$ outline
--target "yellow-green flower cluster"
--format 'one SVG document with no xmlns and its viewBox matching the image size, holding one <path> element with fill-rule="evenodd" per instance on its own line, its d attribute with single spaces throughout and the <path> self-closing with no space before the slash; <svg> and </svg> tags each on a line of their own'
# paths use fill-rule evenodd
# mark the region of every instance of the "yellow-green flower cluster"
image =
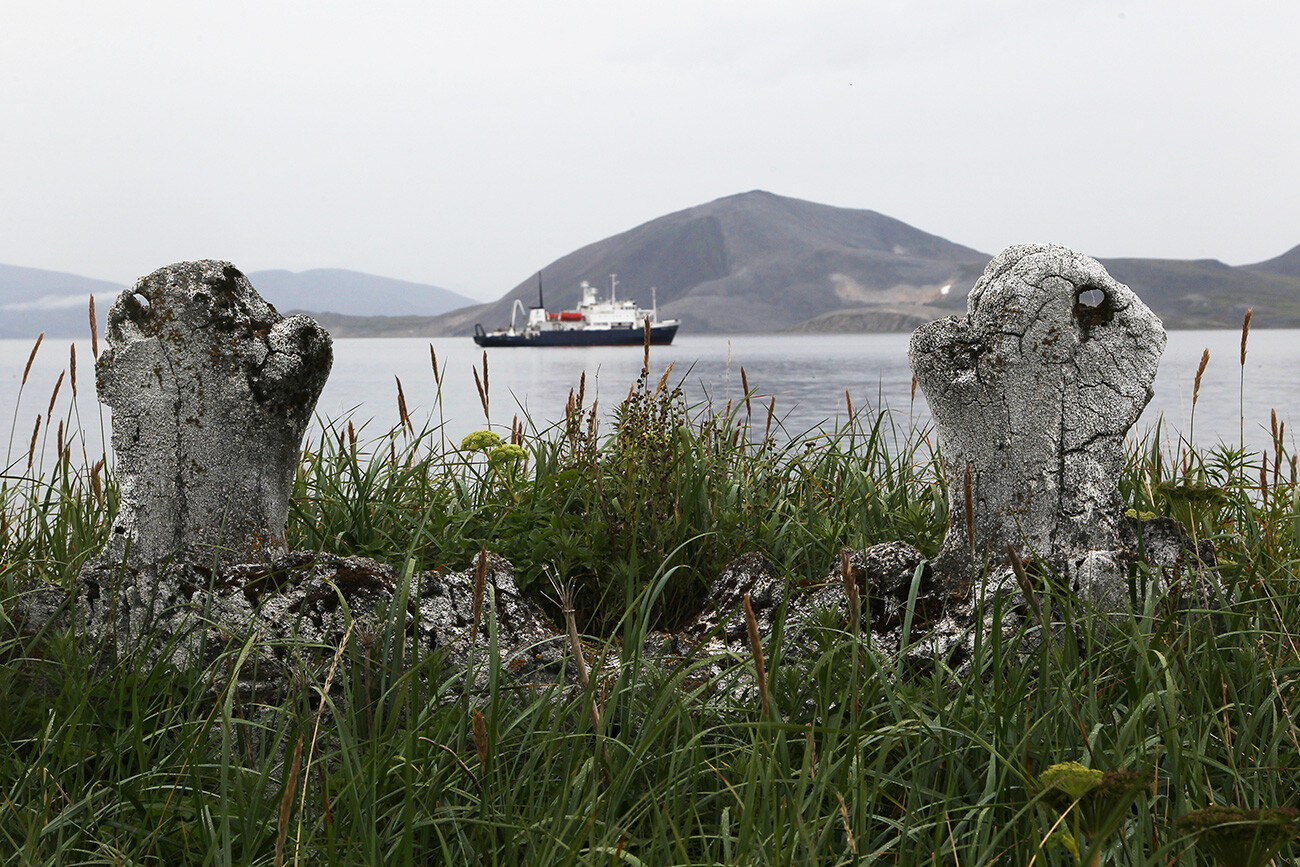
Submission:
<svg viewBox="0 0 1300 867">
<path fill-rule="evenodd" d="M 527 455 L 526 451 L 520 446 L 512 444 L 503 444 L 496 447 L 489 453 L 489 463 L 493 466 L 515 465 L 523 461 Z"/>
<path fill-rule="evenodd" d="M 1067 762 L 1052 765 L 1040 774 L 1039 783 L 1043 790 L 1049 794 L 1054 790 L 1062 792 L 1072 801 L 1077 800 L 1101 784 L 1104 775 L 1102 771 L 1088 768 L 1077 762 Z"/>
<path fill-rule="evenodd" d="M 462 451 L 470 452 L 487 451 L 500 447 L 503 441 L 499 435 L 489 430 L 479 430 L 466 435 L 463 439 L 460 447 Z"/>
</svg>

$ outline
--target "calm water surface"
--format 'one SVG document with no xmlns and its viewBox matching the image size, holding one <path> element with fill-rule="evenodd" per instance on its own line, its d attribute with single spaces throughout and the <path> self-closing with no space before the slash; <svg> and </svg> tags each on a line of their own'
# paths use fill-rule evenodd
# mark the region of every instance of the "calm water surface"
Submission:
<svg viewBox="0 0 1300 867">
<path fill-rule="evenodd" d="M 755 415 L 762 415 L 774 395 L 777 417 L 790 435 L 844 418 L 847 390 L 855 408 L 890 408 L 899 424 L 928 424 L 929 412 L 919 391 L 913 402 L 906 353 L 908 335 L 681 335 L 671 347 L 652 347 L 650 365 L 655 379 L 672 363 L 671 383 L 682 383 L 690 402 L 722 408 L 727 402 L 743 400 L 742 367 L 755 396 Z M 1266 444 L 1271 409 L 1287 424 L 1289 443 L 1293 417 L 1300 422 L 1300 330 L 1254 330 L 1250 335 L 1243 389 L 1239 331 L 1171 331 L 1156 383 L 1156 395 L 1137 428 L 1145 431 L 1163 416 L 1165 424 L 1185 433 L 1189 426 L 1193 380 L 1203 349 L 1211 353 L 1196 410 L 1195 438 L 1198 443 L 1237 442 L 1243 426 L 1238 404 L 1244 403 L 1245 444 L 1260 449 Z M 455 440 L 486 423 L 471 369 L 482 369 L 483 352 L 469 338 L 337 340 L 333 371 L 316 409 L 321 420 L 350 418 L 374 436 L 397 423 L 396 380 L 400 378 L 415 423 L 443 424 L 446 437 Z M 539 427 L 562 416 L 567 397 L 585 371 L 589 405 L 594 396 L 604 408 L 618 404 L 641 371 L 642 349 L 588 347 L 544 349 L 511 348 L 488 350 L 489 422 L 507 428 L 514 416 L 528 416 Z M 37 414 L 47 415 L 51 392 L 61 372 L 66 374 L 52 415 L 82 429 L 88 453 L 98 453 L 101 423 L 108 430 L 108 419 L 95 402 L 88 341 L 77 341 L 77 397 L 74 405 L 69 376 L 70 341 L 49 340 L 42 344 L 19 402 L 19 384 L 32 344 L 28 341 L 0 340 L 0 421 L 11 426 L 14 434 L 0 436 L 13 452 L 25 454 Z M 443 377 L 441 391 L 434 381 L 429 346 L 433 345 Z M 55 434 L 51 431 L 47 448 L 52 452 Z"/>
</svg>

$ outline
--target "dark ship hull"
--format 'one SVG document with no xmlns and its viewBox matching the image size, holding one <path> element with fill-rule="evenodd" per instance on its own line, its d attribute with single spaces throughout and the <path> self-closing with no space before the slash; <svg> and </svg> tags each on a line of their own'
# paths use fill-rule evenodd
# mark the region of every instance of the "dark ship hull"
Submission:
<svg viewBox="0 0 1300 867">
<path fill-rule="evenodd" d="M 557 347 L 643 345 L 646 341 L 645 329 L 641 328 L 572 328 L 531 332 L 524 331 L 513 333 L 502 331 L 489 333 L 476 326 L 474 341 L 481 347 L 549 346 Z M 678 323 L 651 326 L 649 340 L 650 345 L 668 345 L 672 343 L 678 329 Z"/>
</svg>

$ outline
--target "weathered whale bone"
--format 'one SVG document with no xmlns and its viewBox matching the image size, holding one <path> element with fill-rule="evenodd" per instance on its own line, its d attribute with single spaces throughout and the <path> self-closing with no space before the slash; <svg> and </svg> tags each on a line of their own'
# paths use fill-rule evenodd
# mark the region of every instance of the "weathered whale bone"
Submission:
<svg viewBox="0 0 1300 867">
<path fill-rule="evenodd" d="M 137 568 L 177 558 L 210 563 L 249 562 L 282 553 L 290 493 L 304 432 L 331 367 L 332 345 L 328 334 L 312 319 L 299 315 L 285 318 L 261 297 L 243 274 L 228 262 L 207 260 L 174 264 L 149 274 L 119 296 L 108 314 L 108 347 L 95 364 L 99 397 L 113 410 L 113 444 L 121 493 L 120 509 L 99 563 Z"/>
<path fill-rule="evenodd" d="M 1120 542 L 1121 501 L 1117 484 L 1124 464 L 1123 438 L 1152 396 L 1152 385 L 1166 338 L 1160 321 L 1129 288 L 1113 279 L 1097 261 L 1058 245 L 1013 245 L 991 261 L 968 297 L 968 315 L 931 322 L 912 333 L 908 359 L 935 419 L 949 492 L 950 522 L 935 570 L 956 586 L 973 579 L 985 564 L 1006 563 L 1009 545 L 1024 559 L 1035 558 L 1073 574 L 1109 571 Z"/>
</svg>

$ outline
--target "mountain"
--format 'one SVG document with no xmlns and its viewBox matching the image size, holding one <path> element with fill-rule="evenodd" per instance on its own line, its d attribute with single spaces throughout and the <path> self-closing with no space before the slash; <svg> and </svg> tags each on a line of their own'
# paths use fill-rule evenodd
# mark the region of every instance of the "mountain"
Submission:
<svg viewBox="0 0 1300 867">
<path fill-rule="evenodd" d="M 546 265 L 540 273 L 546 306 L 553 311 L 577 306 L 585 280 L 607 294 L 610 274 L 618 274 L 619 298 L 633 298 L 645 307 L 656 299 L 661 317 L 682 319 L 682 333 L 911 331 L 919 323 L 965 310 L 965 296 L 991 257 L 874 211 L 830 206 L 753 190 L 672 213 L 574 251 Z M 296 273 L 281 270 L 250 272 L 251 282 L 283 312 L 311 312 L 337 337 L 469 335 L 478 323 L 492 330 L 509 322 L 516 301 L 528 307 L 536 303 L 539 277 L 531 275 L 498 300 L 484 305 L 441 288 L 338 269 L 320 269 Z M 1300 250 L 1299 246 L 1273 259 L 1237 268 L 1213 259 L 1101 258 L 1110 273 L 1138 293 L 1169 328 L 1237 328 L 1246 309 L 1253 309 L 1255 327 L 1300 327 Z M 84 336 L 87 295 L 98 295 L 101 317 L 121 287 L 113 283 L 34 269 L 0 266 L 0 337 L 30 337 L 43 330 L 52 336 Z"/>
<path fill-rule="evenodd" d="M 112 300 L 124 287 L 118 284 L 67 273 L 0 264 L 0 338 L 32 338 L 43 331 L 50 337 L 81 337 L 89 335 L 88 307 L 90 295 L 96 296 L 101 325 L 104 313 Z"/>
<path fill-rule="evenodd" d="M 315 269 L 296 273 L 284 270 L 267 270 L 252 272 L 246 275 L 260 293 L 282 311 L 290 309 L 355 316 L 434 316 L 479 303 L 479 301 L 436 286 L 405 281 L 341 269 Z"/>
<path fill-rule="evenodd" d="M 838 332 L 909 331 L 924 321 L 965 310 L 965 296 L 991 257 L 872 211 L 839 208 L 753 191 L 673 213 L 578 250 L 546 266 L 542 273 L 550 310 L 575 305 L 581 279 L 605 287 L 608 273 L 618 273 L 623 293 L 647 304 L 650 286 L 657 286 L 660 316 L 681 318 L 683 332 Z M 1136 291 L 1169 328 L 1239 328 L 1245 310 L 1253 307 L 1258 327 L 1300 327 L 1300 251 L 1299 247 L 1259 265 L 1233 267 L 1216 260 L 1100 259 L 1113 276 Z M 461 310 L 429 321 L 425 334 L 469 334 L 476 322 L 492 329 L 508 322 L 516 298 L 530 306 L 536 296 L 535 280 L 526 280 L 497 302 Z M 404 321 L 402 334 L 420 326 Z"/>
<path fill-rule="evenodd" d="M 1177 260 L 1132 258 L 1112 259 L 1101 258 L 1101 262 L 1113 277 L 1133 289 L 1162 320 L 1166 328 L 1239 328 L 1246 309 L 1255 309 L 1252 321 L 1255 327 L 1300 327 L 1300 278 L 1230 266 L 1218 260 Z"/>
<path fill-rule="evenodd" d="M 1300 244 L 1285 253 L 1275 258 L 1243 267 L 1246 270 L 1258 273 L 1285 276 L 1300 279 Z"/>
<path fill-rule="evenodd" d="M 937 305 L 947 308 L 966 293 L 990 256 L 943 239 L 876 212 L 834 207 L 753 190 L 673 213 L 582 248 L 547 265 L 541 272 L 546 304 L 551 310 L 576 306 L 584 279 L 606 290 L 610 274 L 617 274 L 625 296 L 648 306 L 655 287 L 661 317 L 682 319 L 683 332 L 766 332 L 787 329 L 821 315 L 873 305 Z M 491 329 L 508 322 L 516 299 L 529 306 L 537 298 L 537 279 L 525 279 L 500 300 L 444 315 L 430 323 L 431 333 L 469 334 L 477 322 Z"/>
<path fill-rule="evenodd" d="M 282 312 L 294 310 L 323 314 L 339 314 L 349 322 L 357 317 L 394 316 L 426 322 L 429 317 L 477 302 L 443 288 L 340 269 L 317 269 L 298 273 L 282 270 L 266 270 L 246 274 L 255 287 Z M 124 285 L 60 272 L 0 264 L 0 338 L 31 338 L 42 331 L 51 337 L 87 337 L 89 296 L 95 295 L 101 328 L 108 309 Z"/>
</svg>

